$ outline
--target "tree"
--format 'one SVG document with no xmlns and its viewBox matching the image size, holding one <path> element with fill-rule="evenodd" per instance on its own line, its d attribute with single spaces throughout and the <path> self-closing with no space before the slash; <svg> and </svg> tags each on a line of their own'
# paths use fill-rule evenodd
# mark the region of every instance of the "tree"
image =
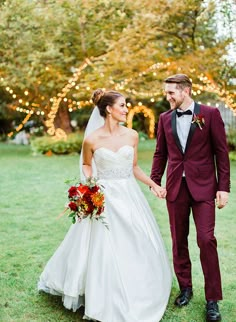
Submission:
<svg viewBox="0 0 236 322">
<path fill-rule="evenodd" d="M 0 49 L 0 77 L 4 78 L 1 85 L 8 86 L 10 106 L 14 107 L 19 105 L 31 111 L 40 111 L 43 122 L 47 119 L 52 108 L 53 97 L 58 98 L 58 94 L 65 88 L 69 79 L 73 79 L 73 72 L 83 64 L 86 59 L 90 59 L 88 66 L 81 71 L 78 81 L 79 89 L 73 86 L 67 92 L 67 101 L 61 99 L 60 106 L 55 122 L 66 131 L 70 131 L 68 109 L 64 107 L 71 105 L 73 101 L 89 100 L 92 90 L 98 87 L 116 88 L 122 91 L 134 101 L 148 97 L 148 93 L 152 93 L 156 90 L 155 96 L 161 96 L 161 82 L 169 73 L 184 72 L 191 75 L 194 81 L 199 82 L 199 75 L 203 73 L 220 86 L 233 91 L 236 87 L 229 82 L 229 75 L 235 75 L 235 67 L 225 59 L 227 45 L 233 42 L 228 35 L 218 37 L 215 31 L 217 27 L 216 17 L 217 7 L 213 1 L 186 0 L 182 1 L 174 0 L 164 1 L 144 0 L 127 1 L 117 0 L 113 1 L 101 0 L 30 1 L 26 0 L 7 0 L 0 3 L 0 41 L 2 45 Z M 159 62 L 158 68 L 148 68 Z M 224 17 L 228 16 L 223 12 Z"/>
</svg>

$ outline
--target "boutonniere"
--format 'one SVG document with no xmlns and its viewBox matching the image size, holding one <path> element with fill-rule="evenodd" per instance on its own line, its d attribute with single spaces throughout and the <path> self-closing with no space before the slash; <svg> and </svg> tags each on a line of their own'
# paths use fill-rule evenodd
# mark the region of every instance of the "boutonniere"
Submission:
<svg viewBox="0 0 236 322">
<path fill-rule="evenodd" d="M 200 129 L 202 130 L 202 128 L 205 124 L 205 119 L 203 114 L 193 114 L 193 118 L 192 123 L 193 123 L 197 124 Z"/>
</svg>

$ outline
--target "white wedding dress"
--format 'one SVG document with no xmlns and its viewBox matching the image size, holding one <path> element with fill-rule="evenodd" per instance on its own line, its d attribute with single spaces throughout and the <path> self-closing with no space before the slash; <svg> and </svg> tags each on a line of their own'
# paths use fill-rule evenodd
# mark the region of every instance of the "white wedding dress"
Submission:
<svg viewBox="0 0 236 322">
<path fill-rule="evenodd" d="M 49 261 L 40 277 L 37 289 L 53 294 L 62 296 L 64 307 L 76 311 L 81 305 L 85 306 L 85 319 L 97 320 L 104 322 L 156 322 L 160 321 L 165 311 L 170 294 L 172 279 L 172 273 L 161 235 L 147 201 L 133 175 L 133 162 L 134 150 L 132 146 L 125 145 L 115 152 L 103 147 L 96 150 L 94 154 L 94 159 L 97 169 L 99 181 L 105 188 L 105 216 L 109 226 L 109 231 L 101 221 L 93 221 L 87 219 L 72 225 L 61 244 Z"/>
</svg>

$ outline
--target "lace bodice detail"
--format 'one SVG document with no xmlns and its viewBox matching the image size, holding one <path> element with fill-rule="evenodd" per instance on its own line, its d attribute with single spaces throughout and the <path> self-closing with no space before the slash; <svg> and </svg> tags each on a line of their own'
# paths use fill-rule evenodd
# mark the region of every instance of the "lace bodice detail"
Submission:
<svg viewBox="0 0 236 322">
<path fill-rule="evenodd" d="M 102 147 L 97 149 L 94 153 L 94 159 L 96 166 L 97 171 L 97 175 L 99 179 L 114 179 L 112 180 L 121 179 L 125 179 L 133 176 L 133 166 L 134 148 L 129 145 L 125 145 L 115 152 L 109 149 Z"/>
</svg>

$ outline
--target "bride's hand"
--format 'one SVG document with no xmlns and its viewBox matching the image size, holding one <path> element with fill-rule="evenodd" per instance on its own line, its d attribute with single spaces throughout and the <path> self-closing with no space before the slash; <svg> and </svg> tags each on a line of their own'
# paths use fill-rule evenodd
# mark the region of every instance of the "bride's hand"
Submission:
<svg viewBox="0 0 236 322">
<path fill-rule="evenodd" d="M 156 196 L 163 199 L 164 198 L 165 198 L 167 193 L 166 188 L 160 186 L 156 184 L 157 185 L 152 186 L 151 188 L 151 192 Z"/>
</svg>

